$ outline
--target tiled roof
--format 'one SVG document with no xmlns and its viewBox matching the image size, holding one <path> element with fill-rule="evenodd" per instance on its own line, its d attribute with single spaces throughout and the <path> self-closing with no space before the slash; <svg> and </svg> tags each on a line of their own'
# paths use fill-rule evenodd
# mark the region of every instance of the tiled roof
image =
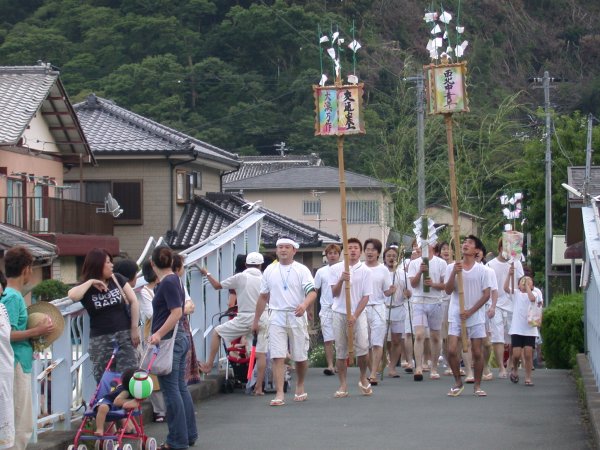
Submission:
<svg viewBox="0 0 600 450">
<path fill-rule="evenodd" d="M 573 166 L 567 168 L 567 184 L 583 193 L 584 189 L 585 175 L 585 166 Z M 590 181 L 588 189 L 588 194 L 593 197 L 600 195 L 600 166 L 590 166 Z M 583 199 L 571 192 L 568 192 L 568 198 L 570 202 L 583 203 Z"/>
<path fill-rule="evenodd" d="M 204 197 L 195 197 L 194 201 L 188 204 L 180 219 L 175 233 L 167 239 L 169 245 L 175 248 L 187 248 L 212 236 L 248 212 L 244 206 L 247 201 L 239 195 L 219 193 L 209 193 Z M 274 248 L 277 239 L 281 236 L 291 237 L 303 247 L 320 247 L 327 244 L 340 242 L 339 236 L 332 235 L 289 218 L 263 207 L 261 211 L 267 215 L 263 219 L 261 240 L 263 245 L 268 248 Z"/>
<path fill-rule="evenodd" d="M 79 154 L 84 154 L 93 160 L 88 144 L 59 77 L 59 73 L 49 64 L 40 63 L 36 66 L 10 66 L 0 67 L 0 144 L 17 145 L 35 114 L 40 110 L 52 133 L 53 141 L 65 156 L 74 156 L 73 161 L 79 162 Z"/>
<path fill-rule="evenodd" d="M 21 230 L 6 224 L 0 223 L 0 249 L 6 250 L 17 245 L 26 247 L 30 250 L 35 259 L 38 264 L 43 263 L 48 263 L 57 256 L 57 247 L 41 239 L 35 237 Z"/>
<path fill-rule="evenodd" d="M 339 188 L 339 172 L 337 168 L 326 166 L 310 166 L 306 167 L 296 167 L 284 169 L 269 173 L 228 183 L 223 183 L 223 190 L 228 191 L 251 190 L 278 189 L 284 189 L 288 190 L 293 189 L 301 190 L 326 189 L 335 189 Z M 380 181 L 371 177 L 354 173 L 349 171 L 345 171 L 346 187 L 352 189 L 352 188 L 393 189 L 394 185 Z"/>
<path fill-rule="evenodd" d="M 192 154 L 196 151 L 202 158 L 222 163 L 232 167 L 238 167 L 240 163 L 236 155 L 204 142 L 118 106 L 114 102 L 90 94 L 85 101 L 74 105 L 75 109 L 90 143 L 92 150 L 97 157 L 108 155 L 176 154 Z"/>
<path fill-rule="evenodd" d="M 238 171 L 233 172 L 226 174 L 223 178 L 223 182 L 227 183 L 239 180 L 253 177 L 280 170 L 294 167 L 311 166 L 320 166 L 324 164 L 317 154 L 313 154 L 307 155 L 264 156 L 243 156 L 239 158 L 242 160 L 242 165 Z"/>
</svg>

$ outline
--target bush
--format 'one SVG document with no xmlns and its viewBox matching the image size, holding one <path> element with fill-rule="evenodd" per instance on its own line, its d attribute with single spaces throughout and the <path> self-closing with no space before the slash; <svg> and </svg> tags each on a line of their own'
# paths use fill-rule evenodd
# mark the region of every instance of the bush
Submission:
<svg viewBox="0 0 600 450">
<path fill-rule="evenodd" d="M 62 282 L 58 280 L 47 279 L 43 281 L 38 284 L 33 288 L 32 293 L 36 298 L 37 301 L 50 301 L 66 297 L 69 289 L 69 286 Z"/>
<path fill-rule="evenodd" d="M 327 362 L 324 348 L 323 344 L 320 344 L 311 349 L 309 355 L 309 367 L 327 367 Z"/>
<path fill-rule="evenodd" d="M 543 351 L 544 359 L 548 368 L 561 368 L 566 369 L 574 367 L 576 354 L 584 351 L 583 303 L 583 294 L 568 294 L 554 297 L 550 305 L 544 312 L 541 330 L 543 341 Z"/>
</svg>

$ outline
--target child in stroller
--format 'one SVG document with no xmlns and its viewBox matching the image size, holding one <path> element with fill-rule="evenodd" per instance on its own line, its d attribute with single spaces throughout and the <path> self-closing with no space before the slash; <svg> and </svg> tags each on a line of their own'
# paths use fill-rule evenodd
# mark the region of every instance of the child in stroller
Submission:
<svg viewBox="0 0 600 450">
<path fill-rule="evenodd" d="M 122 372 L 121 377 L 121 383 L 116 386 L 115 389 L 105 395 L 98 400 L 93 408 L 96 413 L 96 431 L 93 433 L 97 436 L 104 436 L 104 427 L 108 413 L 112 410 L 115 411 L 121 409 L 128 411 L 135 409 L 138 405 L 137 400 L 132 398 L 128 387 L 131 379 L 136 369 L 130 368 Z M 126 431 L 129 434 L 135 432 L 135 428 L 130 424 Z"/>
</svg>

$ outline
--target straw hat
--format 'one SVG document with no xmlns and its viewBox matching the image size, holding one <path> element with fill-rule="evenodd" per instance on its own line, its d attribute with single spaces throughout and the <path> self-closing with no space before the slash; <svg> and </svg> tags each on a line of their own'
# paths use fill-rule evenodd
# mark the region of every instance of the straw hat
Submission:
<svg viewBox="0 0 600 450">
<path fill-rule="evenodd" d="M 35 351 L 41 351 L 50 345 L 60 337 L 64 330 L 65 324 L 64 319 L 60 311 L 57 307 L 50 303 L 42 301 L 43 302 L 36 303 L 28 307 L 28 319 L 27 328 L 29 329 L 38 326 L 46 317 L 50 318 L 55 330 L 47 335 L 32 339 Z"/>
</svg>

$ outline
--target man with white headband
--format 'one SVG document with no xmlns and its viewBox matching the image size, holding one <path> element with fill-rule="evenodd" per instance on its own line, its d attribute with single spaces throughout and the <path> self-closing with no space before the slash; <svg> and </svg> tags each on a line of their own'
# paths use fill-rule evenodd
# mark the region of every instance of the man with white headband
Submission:
<svg viewBox="0 0 600 450">
<path fill-rule="evenodd" d="M 251 252 L 246 257 L 246 269 L 220 282 L 211 275 L 206 268 L 200 268 L 200 272 L 205 276 L 214 289 L 235 289 L 237 296 L 238 312 L 236 317 L 216 327 L 213 332 L 210 345 L 210 353 L 208 359 L 200 365 L 201 372 L 210 373 L 222 338 L 228 343 L 237 338 L 245 336 L 247 345 L 248 355 L 252 341 L 252 325 L 259 295 L 262 277 L 261 267 L 264 262 L 263 254 L 256 252 Z M 267 322 L 267 315 L 263 314 L 259 323 L 259 332 L 257 336 L 256 356 L 257 364 L 257 377 L 253 395 L 264 396 L 262 383 L 264 379 L 266 364 L 267 338 L 266 334 Z"/>
<path fill-rule="evenodd" d="M 307 400 L 308 396 L 304 389 L 304 381 L 308 366 L 308 354 L 309 342 L 308 325 L 306 311 L 316 298 L 316 293 L 313 278 L 309 269 L 292 259 L 300 246 L 290 238 L 280 238 L 276 243 L 276 253 L 279 261 L 266 268 L 264 272 L 253 325 L 253 330 L 259 330 L 259 320 L 268 302 L 270 311 L 269 324 L 269 349 L 273 364 L 273 376 L 276 387 L 276 397 L 270 401 L 270 406 L 281 406 L 285 404 L 284 395 L 284 364 L 288 351 L 289 341 L 289 352 L 296 365 L 297 380 L 294 401 L 301 402 Z"/>
</svg>

